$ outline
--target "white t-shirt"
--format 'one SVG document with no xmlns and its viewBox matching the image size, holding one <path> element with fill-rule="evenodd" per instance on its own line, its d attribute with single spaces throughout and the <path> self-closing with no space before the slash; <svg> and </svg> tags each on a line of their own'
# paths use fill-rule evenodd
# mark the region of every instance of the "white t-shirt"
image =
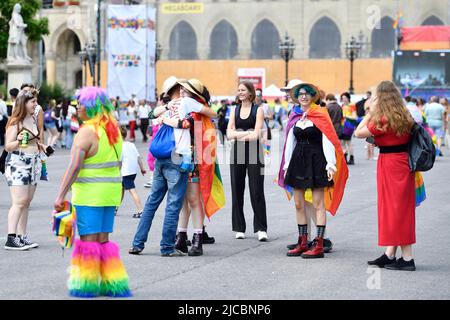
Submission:
<svg viewBox="0 0 450 320">
<path fill-rule="evenodd" d="M 7 117 L 7 108 L 6 103 L 2 100 L 0 98 L 0 121 L 1 121 L 5 118 Z"/>
<path fill-rule="evenodd" d="M 138 109 L 138 115 L 140 119 L 147 119 L 149 118 L 149 114 L 151 110 L 150 106 L 146 104 L 144 106 L 140 105 Z"/>
<path fill-rule="evenodd" d="M 136 117 L 137 109 L 136 107 L 130 107 L 132 106 L 128 107 L 128 117 L 129 121 L 136 121 Z"/>
<path fill-rule="evenodd" d="M 135 145 L 129 141 L 125 141 L 123 144 L 122 149 L 122 153 L 121 162 L 122 160 L 121 175 L 123 176 L 127 176 L 136 174 L 139 172 L 139 168 L 138 159 L 140 155 Z"/>
<path fill-rule="evenodd" d="M 68 109 L 67 118 L 65 118 L 70 120 L 71 119 L 73 115 L 76 115 L 77 111 L 75 107 L 71 105 L 69 105 Z"/>
<path fill-rule="evenodd" d="M 182 98 L 171 102 L 173 106 L 173 111 L 169 111 L 169 117 L 182 120 L 186 118 L 190 112 L 194 112 L 199 113 L 203 107 L 203 105 L 194 99 L 190 98 Z M 191 138 L 189 129 L 182 129 L 174 128 L 174 135 L 176 146 L 175 151 L 181 155 L 190 156 L 191 152 Z"/>
</svg>

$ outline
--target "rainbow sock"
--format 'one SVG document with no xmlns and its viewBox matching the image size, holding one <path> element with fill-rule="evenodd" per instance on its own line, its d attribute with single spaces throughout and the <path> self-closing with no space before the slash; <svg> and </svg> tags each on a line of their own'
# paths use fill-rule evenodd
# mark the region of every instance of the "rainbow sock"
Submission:
<svg viewBox="0 0 450 320">
<path fill-rule="evenodd" d="M 113 242 L 107 242 L 102 244 L 101 245 L 101 276 L 102 278 L 100 286 L 100 293 L 102 296 L 117 297 L 129 297 L 132 295 L 129 288 L 128 277 L 127 273 L 119 255 L 119 248 L 117 244 Z"/>
<path fill-rule="evenodd" d="M 68 283 L 69 294 L 74 297 L 80 297 L 89 298 L 98 296 L 100 288 L 99 282 L 100 280 L 100 267 L 101 245 L 97 242 L 87 242 L 79 240 L 76 240 L 73 252 Z"/>
</svg>

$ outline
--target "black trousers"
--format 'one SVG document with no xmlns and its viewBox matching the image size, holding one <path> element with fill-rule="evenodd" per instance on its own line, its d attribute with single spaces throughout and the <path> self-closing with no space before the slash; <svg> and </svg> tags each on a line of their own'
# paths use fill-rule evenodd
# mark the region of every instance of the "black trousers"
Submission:
<svg viewBox="0 0 450 320">
<path fill-rule="evenodd" d="M 140 128 L 143 138 L 143 142 L 147 142 L 148 138 L 147 137 L 147 132 L 149 124 L 149 119 L 145 118 L 141 118 L 140 121 Z"/>
<path fill-rule="evenodd" d="M 235 232 L 246 232 L 246 225 L 243 208 L 244 204 L 245 182 L 247 174 L 248 176 L 251 202 L 254 213 L 253 226 L 255 233 L 259 231 L 267 231 L 267 222 L 266 205 L 264 193 L 264 177 L 263 166 L 260 164 L 232 164 L 230 165 L 232 196 L 232 227 Z"/>
</svg>

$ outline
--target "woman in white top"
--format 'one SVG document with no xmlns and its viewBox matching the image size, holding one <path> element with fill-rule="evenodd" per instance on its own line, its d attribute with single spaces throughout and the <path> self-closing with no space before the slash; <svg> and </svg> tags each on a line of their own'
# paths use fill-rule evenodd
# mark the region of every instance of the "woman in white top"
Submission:
<svg viewBox="0 0 450 320">
<path fill-rule="evenodd" d="M 147 131 L 149 126 L 149 114 L 151 110 L 150 106 L 147 104 L 145 100 L 140 100 L 139 106 L 138 109 L 138 114 L 140 122 L 140 128 L 143 138 L 143 142 L 147 142 L 148 139 L 147 135 Z"/>
<path fill-rule="evenodd" d="M 130 100 L 128 103 L 127 109 L 127 113 L 129 122 L 130 131 L 129 138 L 131 142 L 134 142 L 135 140 L 135 133 L 136 123 L 137 109 L 134 100 Z"/>
<path fill-rule="evenodd" d="M 334 145 L 309 117 L 310 110 L 319 97 L 319 90 L 311 84 L 301 84 L 291 89 L 291 95 L 294 101 L 298 101 L 302 111 L 295 122 L 288 126 L 288 134 L 284 154 L 284 164 L 282 168 L 284 172 L 284 184 L 291 187 L 294 191 L 294 197 L 296 205 L 299 234 L 298 246 L 288 252 L 287 256 L 301 256 L 305 258 L 324 258 L 323 242 L 326 225 L 326 214 L 324 189 L 333 186 L 333 177 L 337 171 L 336 162 L 336 150 Z M 317 236 L 312 247 L 309 248 L 307 239 L 308 233 L 308 227 L 305 209 L 305 193 L 307 189 L 312 189 L 313 206 L 316 212 L 317 226 Z M 332 126 L 330 120 L 328 125 Z"/>
</svg>

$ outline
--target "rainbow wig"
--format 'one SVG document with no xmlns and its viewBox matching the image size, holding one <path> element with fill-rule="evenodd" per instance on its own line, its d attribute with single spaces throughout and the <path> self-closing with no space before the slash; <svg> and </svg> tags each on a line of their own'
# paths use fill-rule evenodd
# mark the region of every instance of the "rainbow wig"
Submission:
<svg viewBox="0 0 450 320">
<path fill-rule="evenodd" d="M 86 108 L 86 114 L 91 119 L 84 123 L 93 125 L 97 128 L 100 126 L 105 129 L 110 146 L 115 144 L 120 140 L 120 135 L 118 125 L 113 115 L 114 107 L 108 97 L 105 90 L 100 87 L 85 87 L 80 90 L 78 94 L 78 102 Z"/>
<path fill-rule="evenodd" d="M 113 242 L 107 242 L 102 244 L 101 245 L 101 276 L 102 278 L 100 286 L 100 293 L 102 296 L 117 297 L 130 297 L 131 293 L 129 288 L 128 277 L 127 273 L 119 255 L 119 248 L 117 244 Z"/>
<path fill-rule="evenodd" d="M 73 252 L 68 283 L 69 294 L 74 297 L 90 298 L 98 296 L 100 289 L 100 284 L 101 244 L 97 242 L 87 242 L 79 240 L 76 240 Z"/>
</svg>

